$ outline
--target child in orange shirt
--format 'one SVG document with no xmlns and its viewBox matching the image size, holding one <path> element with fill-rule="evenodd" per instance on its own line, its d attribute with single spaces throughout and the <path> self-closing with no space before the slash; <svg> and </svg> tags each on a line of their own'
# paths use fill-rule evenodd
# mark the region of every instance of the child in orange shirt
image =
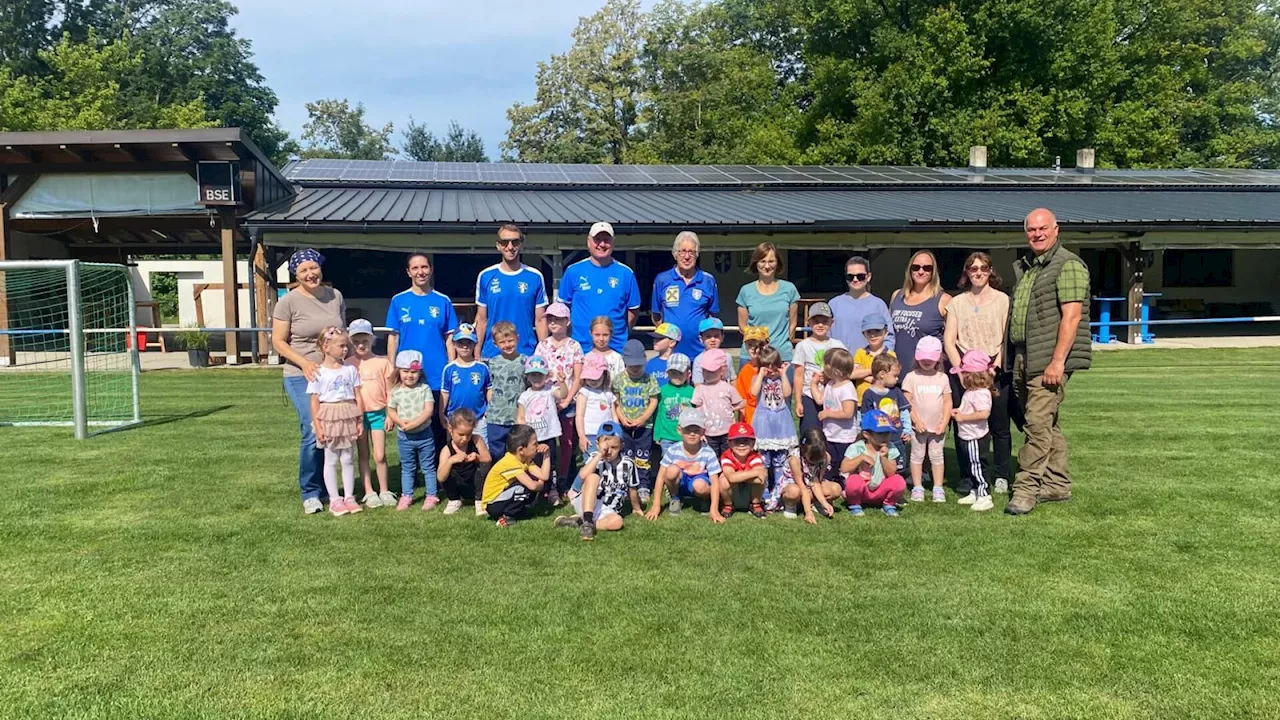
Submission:
<svg viewBox="0 0 1280 720">
<path fill-rule="evenodd" d="M 760 368 L 759 359 L 760 349 L 769 341 L 768 328 L 764 326 L 749 326 L 742 329 L 744 344 L 748 354 L 748 362 L 743 364 L 739 371 L 734 385 L 738 392 L 744 399 L 743 421 L 749 424 L 753 422 L 754 414 L 758 399 L 756 395 L 752 390 L 754 379 Z"/>
<path fill-rule="evenodd" d="M 385 505 L 394 506 L 397 501 L 395 495 L 389 492 L 387 482 L 388 468 L 385 449 L 386 411 L 392 367 L 388 359 L 373 352 L 374 336 L 371 322 L 363 318 L 352 321 L 348 330 L 354 353 L 345 362 L 358 370 L 361 381 L 359 391 L 364 403 L 363 425 L 366 431 L 357 441 L 359 464 L 364 486 L 363 502 L 366 507 L 375 508 Z M 375 469 L 379 490 L 375 494 L 371 484 L 371 464 Z"/>
</svg>

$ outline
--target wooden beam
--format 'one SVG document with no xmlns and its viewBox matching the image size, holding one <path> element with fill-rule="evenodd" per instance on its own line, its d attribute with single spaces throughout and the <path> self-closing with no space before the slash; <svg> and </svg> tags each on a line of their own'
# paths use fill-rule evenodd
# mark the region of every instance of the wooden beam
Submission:
<svg viewBox="0 0 1280 720">
<path fill-rule="evenodd" d="M 92 162 L 91 155 L 66 145 L 60 145 L 59 149 L 74 158 L 79 162 L 84 163 L 88 163 Z"/>
<path fill-rule="evenodd" d="M 42 160 L 31 164 L 9 162 L 0 164 L 0 171 L 6 170 L 6 166 L 12 167 L 14 172 L 42 174 L 64 173 L 109 172 L 184 172 L 191 168 L 191 163 L 183 161 L 152 161 L 140 163 L 122 161 L 118 162 L 95 161 L 89 162 L 46 162 Z"/>
<path fill-rule="evenodd" d="M 10 247 L 9 204 L 0 204 L 0 261 L 11 259 Z M 16 366 L 16 347 L 8 334 L 0 334 L 0 366 Z M 0 330 L 9 330 L 9 318 L 8 297 L 6 285 L 6 273 L 0 272 Z"/>
<path fill-rule="evenodd" d="M 6 146 L 5 149 L 9 152 L 17 155 L 23 158 L 26 162 L 31 163 L 37 162 L 36 154 L 34 152 L 22 147 Z"/>
<path fill-rule="evenodd" d="M 114 148 L 126 154 L 135 162 L 147 162 L 147 157 L 137 149 L 131 146 L 118 144 L 113 145 Z"/>
<path fill-rule="evenodd" d="M 234 211 L 222 210 L 218 216 L 218 223 L 221 236 L 221 246 L 223 270 L 224 298 L 224 328 L 239 328 L 238 305 L 238 286 L 236 266 L 235 241 L 238 221 Z M 237 332 L 227 332 L 225 337 L 227 365 L 239 364 L 239 338 Z"/>
<path fill-rule="evenodd" d="M 0 196 L 0 203 L 10 206 L 23 196 L 39 178 L 39 175 L 26 174 L 13 177 L 8 186 Z"/>
<path fill-rule="evenodd" d="M 194 149 L 180 143 L 172 143 L 172 147 L 176 150 L 191 163 L 196 163 L 201 159 Z"/>
</svg>

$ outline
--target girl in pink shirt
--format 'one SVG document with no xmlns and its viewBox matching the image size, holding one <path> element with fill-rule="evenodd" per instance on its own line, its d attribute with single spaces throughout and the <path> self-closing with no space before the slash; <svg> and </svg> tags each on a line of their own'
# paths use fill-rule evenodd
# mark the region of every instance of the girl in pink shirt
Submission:
<svg viewBox="0 0 1280 720">
<path fill-rule="evenodd" d="M 949 379 L 940 369 L 942 344 L 935 336 L 923 336 L 915 348 L 915 367 L 904 379 L 901 387 L 911 405 L 910 411 L 914 438 L 910 452 L 910 469 L 912 481 L 911 501 L 924 502 L 923 467 L 926 456 L 930 459 L 934 501 L 945 502 L 944 479 L 944 448 L 947 428 L 952 414 L 952 397 Z"/>
<path fill-rule="evenodd" d="M 363 423 L 365 432 L 357 441 L 358 461 L 364 487 L 363 504 L 370 508 L 396 504 L 398 498 L 389 491 L 387 482 L 388 468 L 385 449 L 386 407 L 389 394 L 389 378 L 394 369 L 388 359 L 373 352 L 374 337 L 371 322 L 360 318 L 349 325 L 349 335 L 354 352 L 345 363 L 357 369 L 361 382 L 359 391 L 364 403 Z M 374 493 L 371 483 L 371 464 L 376 472 L 378 492 Z"/>
</svg>

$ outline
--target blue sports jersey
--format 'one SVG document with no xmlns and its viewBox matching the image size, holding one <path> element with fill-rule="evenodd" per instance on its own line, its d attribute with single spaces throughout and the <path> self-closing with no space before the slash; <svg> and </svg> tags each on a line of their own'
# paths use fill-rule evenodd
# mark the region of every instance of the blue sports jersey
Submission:
<svg viewBox="0 0 1280 720">
<path fill-rule="evenodd" d="M 647 361 L 645 368 L 645 372 L 653 377 L 660 387 L 668 383 L 667 372 L 668 360 L 659 356 L 655 356 Z"/>
<path fill-rule="evenodd" d="M 589 258 L 570 265 L 564 272 L 559 290 L 559 299 L 571 307 L 571 336 L 585 348 L 591 348 L 590 323 L 596 316 L 608 316 L 613 322 L 613 333 L 610 344 L 611 349 L 621 352 L 628 338 L 627 311 L 640 309 L 641 297 L 635 274 L 631 268 L 615 259 L 605 267 L 598 266 Z"/>
<path fill-rule="evenodd" d="M 441 373 L 448 360 L 446 337 L 458 328 L 458 319 L 450 298 L 437 290 L 420 296 L 411 289 L 397 294 L 390 300 L 385 325 L 399 335 L 398 350 L 416 350 L 423 354 L 423 378 L 433 390 L 439 391 Z"/>
<path fill-rule="evenodd" d="M 503 270 L 499 263 L 483 270 L 478 276 L 475 297 L 477 305 L 487 309 L 487 324 L 480 357 L 486 359 L 501 354 L 492 339 L 491 329 L 496 322 L 505 321 L 513 323 L 518 334 L 517 354 L 532 356 L 538 343 L 535 322 L 536 308 L 547 306 L 548 300 L 543 275 L 536 269 L 526 266 L 513 273 Z"/>
<path fill-rule="evenodd" d="M 672 268 L 659 274 L 655 279 L 650 311 L 660 315 L 664 322 L 669 322 L 680 328 L 682 338 L 676 346 L 675 351 L 694 357 L 703 351 L 704 347 L 699 336 L 698 327 L 701 321 L 709 317 L 716 317 L 719 313 L 718 289 L 714 277 L 698 268 L 694 277 L 687 285 L 676 269 Z"/>
<path fill-rule="evenodd" d="M 450 415 L 457 409 L 465 407 L 473 411 L 478 419 L 483 418 L 487 410 L 487 396 L 491 383 L 491 377 L 486 364 L 477 361 L 466 367 L 456 361 L 447 364 L 442 372 L 441 383 L 441 393 L 449 393 L 446 409 L 446 415 Z"/>
</svg>

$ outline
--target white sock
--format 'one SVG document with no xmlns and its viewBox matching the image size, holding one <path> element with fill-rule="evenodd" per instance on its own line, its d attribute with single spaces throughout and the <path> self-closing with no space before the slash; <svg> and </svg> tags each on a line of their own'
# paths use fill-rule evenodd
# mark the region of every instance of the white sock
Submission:
<svg viewBox="0 0 1280 720">
<path fill-rule="evenodd" d="M 342 468 L 344 495 L 348 498 L 354 498 L 354 472 L 352 454 L 352 450 L 350 448 L 338 451 L 338 458 Z"/>
<path fill-rule="evenodd" d="M 325 486 L 331 502 L 342 497 L 338 492 L 337 480 L 339 456 L 337 451 L 326 448 L 324 451 L 324 472 L 323 474 Z"/>
</svg>

